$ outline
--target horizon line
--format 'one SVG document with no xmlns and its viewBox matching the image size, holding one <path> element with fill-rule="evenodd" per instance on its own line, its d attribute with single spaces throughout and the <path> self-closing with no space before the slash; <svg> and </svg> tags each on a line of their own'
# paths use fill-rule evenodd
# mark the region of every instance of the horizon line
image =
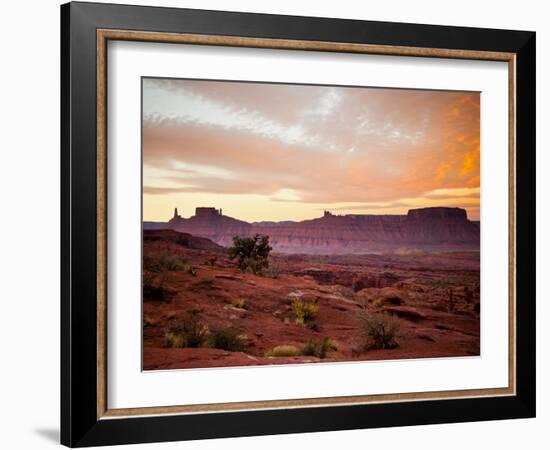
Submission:
<svg viewBox="0 0 550 450">
<path fill-rule="evenodd" d="M 184 219 L 190 219 L 197 216 L 197 210 L 200 209 L 215 213 L 214 215 L 224 216 L 252 224 L 255 223 L 272 222 L 270 223 L 293 222 L 297 223 L 301 222 L 326 217 L 344 217 L 367 216 L 407 216 L 411 211 L 418 210 L 441 209 L 456 209 L 464 211 L 466 215 L 466 219 L 471 222 L 480 222 L 480 219 L 474 220 L 469 217 L 467 208 L 452 206 L 434 206 L 410 208 L 403 214 L 387 214 L 365 213 L 339 214 L 332 213 L 332 211 L 328 209 L 323 210 L 323 213 L 319 216 L 298 220 L 293 219 L 277 220 L 260 220 L 248 221 L 229 215 L 224 215 L 222 212 L 223 208 L 218 208 L 210 206 L 195 206 L 195 214 L 188 216 L 187 218 L 177 214 L 178 207 L 174 207 L 174 214 L 167 220 L 142 220 L 142 223 L 166 223 L 177 217 Z"/>
</svg>

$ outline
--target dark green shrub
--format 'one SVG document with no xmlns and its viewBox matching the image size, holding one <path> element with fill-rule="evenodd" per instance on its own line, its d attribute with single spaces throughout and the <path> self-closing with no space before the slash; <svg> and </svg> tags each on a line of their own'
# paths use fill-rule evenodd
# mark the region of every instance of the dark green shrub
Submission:
<svg viewBox="0 0 550 450">
<path fill-rule="evenodd" d="M 332 350 L 336 351 L 338 350 L 338 346 L 337 342 L 327 336 L 320 341 L 314 342 L 310 341 L 301 349 L 301 354 L 305 356 L 314 356 L 322 359 L 326 357 L 328 351 Z"/>
<path fill-rule="evenodd" d="M 324 337 L 319 346 L 318 356 L 322 359 L 326 357 L 327 352 L 330 350 L 338 351 L 338 343 L 334 340 L 328 337 Z"/>
<path fill-rule="evenodd" d="M 172 324 L 165 330 L 164 339 L 164 343 L 166 347 L 179 348 L 187 347 L 196 348 L 203 346 L 205 343 L 209 333 L 208 326 L 202 322 L 199 310 L 193 309 L 188 312 L 186 316 L 182 321 L 178 321 Z"/>
<path fill-rule="evenodd" d="M 168 290 L 164 287 L 162 279 L 156 277 L 149 274 L 144 274 L 143 278 L 143 282 L 142 291 L 144 301 L 155 301 L 164 302 L 170 300 L 172 292 Z"/>
<path fill-rule="evenodd" d="M 269 266 L 268 257 L 272 248 L 269 244 L 269 236 L 256 234 L 254 237 L 246 238 L 242 238 L 236 235 L 233 239 L 233 246 L 229 248 L 228 255 L 231 260 L 237 259 L 239 269 L 243 272 L 250 272 L 257 275 Z"/>
<path fill-rule="evenodd" d="M 143 264 L 145 269 L 151 271 L 149 272 L 162 273 L 172 271 L 177 271 L 182 270 L 185 266 L 187 262 L 185 258 L 176 254 L 171 253 L 167 252 L 163 252 L 157 257 L 150 256 L 144 258 Z"/>
<path fill-rule="evenodd" d="M 211 330 L 208 339 L 208 347 L 215 348 L 233 352 L 241 352 L 245 350 L 247 346 L 245 340 L 241 336 L 241 331 L 233 327 L 229 327 L 225 328 L 216 328 Z"/>
<path fill-rule="evenodd" d="M 359 323 L 358 333 L 361 344 L 364 349 L 391 349 L 398 346 L 396 339 L 400 326 L 400 321 L 396 317 L 385 314 L 363 314 L 358 317 Z"/>
<path fill-rule="evenodd" d="M 158 260 L 158 264 L 160 271 L 177 271 L 182 270 L 187 261 L 183 257 L 166 252 L 161 254 Z"/>
<path fill-rule="evenodd" d="M 311 341 L 304 345 L 301 350 L 300 353 L 305 356 L 316 356 L 317 354 L 317 344 Z"/>
</svg>

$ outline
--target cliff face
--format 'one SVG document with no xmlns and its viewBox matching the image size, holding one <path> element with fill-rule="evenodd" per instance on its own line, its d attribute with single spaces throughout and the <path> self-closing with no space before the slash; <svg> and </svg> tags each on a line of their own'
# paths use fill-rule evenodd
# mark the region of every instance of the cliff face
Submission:
<svg viewBox="0 0 550 450">
<path fill-rule="evenodd" d="M 201 216 L 196 215 L 189 218 L 174 217 L 168 223 L 168 227 L 177 231 L 189 233 L 193 235 L 207 238 L 220 245 L 227 246 L 232 243 L 233 236 L 249 236 L 254 234 L 251 224 L 226 216 L 221 215 Z"/>
<path fill-rule="evenodd" d="M 469 221 L 465 210 L 460 208 L 429 208 L 410 210 L 407 215 L 407 240 L 420 243 L 433 241 L 440 244 L 451 243 L 458 243 L 465 244 L 472 243 L 479 247 L 479 225 Z"/>
<path fill-rule="evenodd" d="M 479 250 L 479 224 L 468 220 L 465 209 L 439 207 L 410 210 L 407 215 L 351 215 L 339 216 L 327 214 L 323 217 L 299 222 L 268 222 L 250 223 L 219 214 L 193 216 L 188 219 L 176 216 L 167 223 L 167 228 L 207 238 L 220 245 L 230 246 L 234 236 L 250 236 L 257 233 L 270 235 L 270 242 L 276 252 L 319 254 L 367 253 L 404 248 L 426 250 Z"/>
<path fill-rule="evenodd" d="M 216 253 L 225 253 L 226 249 L 206 238 L 192 235 L 191 234 L 178 232 L 171 229 L 144 229 L 143 234 L 143 238 L 144 242 L 149 241 L 171 241 L 176 243 L 179 245 L 192 249 L 201 250 L 205 250 Z"/>
</svg>

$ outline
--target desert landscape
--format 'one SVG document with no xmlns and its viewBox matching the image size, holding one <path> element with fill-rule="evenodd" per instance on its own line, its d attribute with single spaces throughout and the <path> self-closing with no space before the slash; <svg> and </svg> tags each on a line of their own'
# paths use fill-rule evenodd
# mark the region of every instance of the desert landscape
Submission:
<svg viewBox="0 0 550 450">
<path fill-rule="evenodd" d="M 410 211 L 406 216 L 334 216 L 327 212 L 319 219 L 295 223 L 248 224 L 226 216 L 215 208 L 197 208 L 195 216 L 185 220 L 176 214 L 167 223 L 145 223 L 143 238 L 144 271 L 143 368 L 149 370 L 254 365 L 479 355 L 479 224 L 467 220 L 465 211 L 455 208 L 429 208 Z M 268 257 L 268 266 L 257 273 L 240 269 L 236 261 L 229 259 L 230 235 L 241 232 L 241 236 L 259 235 L 263 230 L 273 248 Z M 355 253 L 344 250 L 351 247 Z"/>
<path fill-rule="evenodd" d="M 142 234 L 143 370 L 161 370 L 449 357 L 480 356 L 480 92 L 218 80 L 142 77 Z"/>
</svg>

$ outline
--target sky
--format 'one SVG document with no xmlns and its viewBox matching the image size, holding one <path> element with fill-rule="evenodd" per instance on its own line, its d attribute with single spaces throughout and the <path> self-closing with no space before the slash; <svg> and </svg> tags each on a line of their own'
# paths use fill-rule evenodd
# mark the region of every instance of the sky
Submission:
<svg viewBox="0 0 550 450">
<path fill-rule="evenodd" d="M 289 84 L 143 78 L 143 220 L 168 221 L 176 206 L 181 216 L 190 217 L 198 205 L 222 208 L 225 215 L 248 221 L 277 220 L 303 220 L 321 216 L 324 209 L 336 214 L 406 214 L 409 209 L 432 206 L 465 207 L 471 220 L 479 220 L 480 190 L 480 93 L 355 87 L 312 86 Z"/>
</svg>

